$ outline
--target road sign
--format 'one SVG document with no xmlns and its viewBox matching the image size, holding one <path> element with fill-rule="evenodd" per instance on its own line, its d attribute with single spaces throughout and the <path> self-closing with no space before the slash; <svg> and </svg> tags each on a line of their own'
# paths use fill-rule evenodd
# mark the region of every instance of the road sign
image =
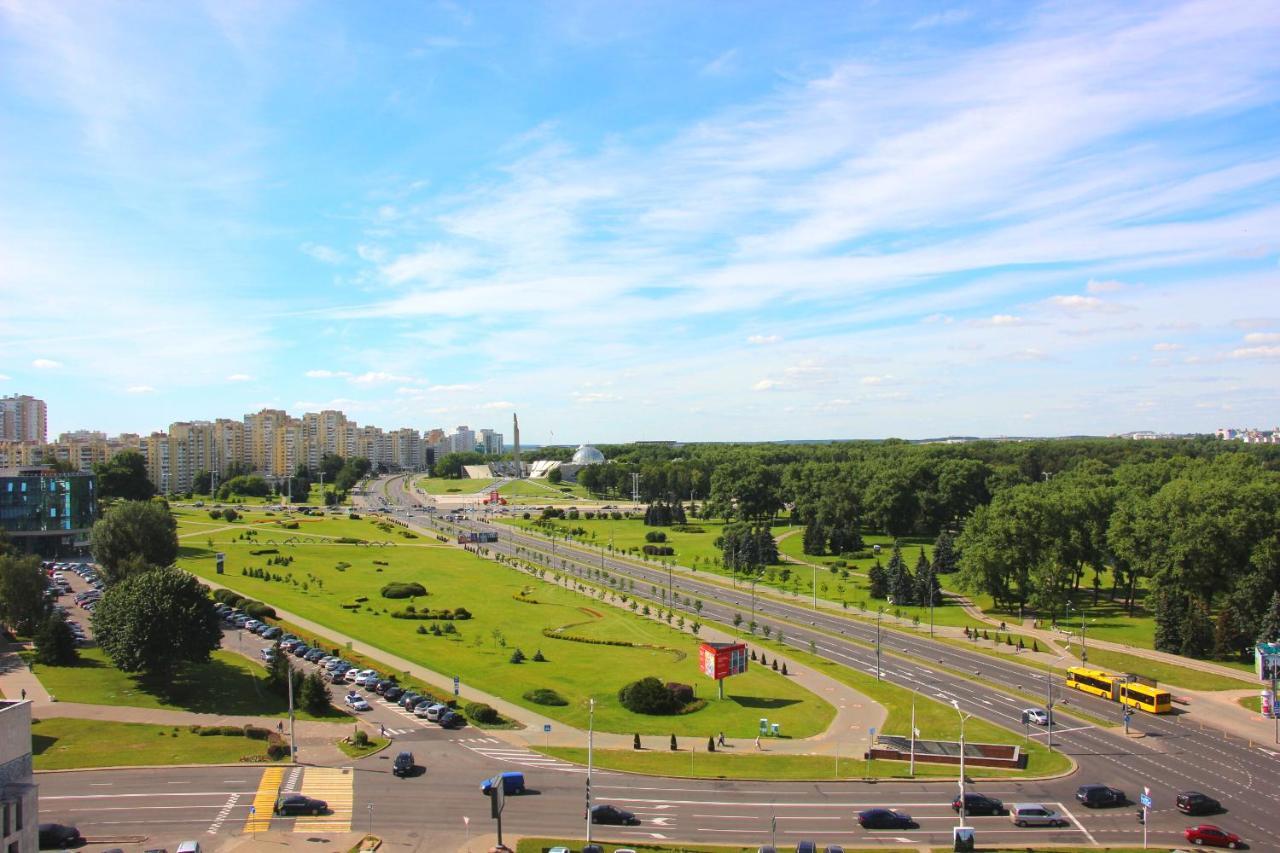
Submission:
<svg viewBox="0 0 1280 853">
<path fill-rule="evenodd" d="M 453 678 L 453 692 L 456 697 L 460 695 L 460 677 L 455 675 Z"/>
<path fill-rule="evenodd" d="M 252 805 L 250 805 L 249 809 L 249 813 L 252 817 L 256 812 L 256 807 Z"/>
<path fill-rule="evenodd" d="M 548 733 L 552 731 L 552 726 L 549 722 L 543 725 L 543 729 L 544 733 Z"/>
<path fill-rule="evenodd" d="M 1148 794 L 1144 794 L 1140 796 L 1140 801 L 1143 806 L 1148 809 L 1152 808 L 1152 799 Z"/>
</svg>

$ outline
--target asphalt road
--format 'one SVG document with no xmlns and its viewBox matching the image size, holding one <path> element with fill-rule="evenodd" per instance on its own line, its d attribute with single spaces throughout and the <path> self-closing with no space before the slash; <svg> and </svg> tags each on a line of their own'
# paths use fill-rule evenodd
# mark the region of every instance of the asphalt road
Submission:
<svg viewBox="0 0 1280 853">
<path fill-rule="evenodd" d="M 532 793 L 509 799 L 503 823 L 507 834 L 584 835 L 585 770 L 505 742 L 499 734 L 468 728 L 448 732 L 367 694 L 373 708 L 366 716 L 387 728 L 396 742 L 383 753 L 350 763 L 349 769 L 230 767 L 39 774 L 41 820 L 76 824 L 86 836 L 101 838 L 147 837 L 147 846 L 175 846 L 180 839 L 197 838 L 209 848 L 250 831 L 250 806 L 265 815 L 277 786 L 331 801 L 335 813 L 323 818 L 275 818 L 255 825 L 319 838 L 344 828 L 373 831 L 429 851 L 442 837 L 461 840 L 465 815 L 474 833 L 493 829 L 479 782 L 503 770 L 523 770 Z M 1157 801 L 1148 828 L 1151 847 L 1184 845 L 1180 830 L 1196 821 L 1173 810 L 1174 792 L 1194 787 L 1221 799 L 1229 811 L 1209 820 L 1241 834 L 1255 850 L 1280 850 L 1280 761 L 1276 755 L 1170 718 L 1136 718 L 1149 737 L 1134 741 L 1060 714 L 1054 742 L 1079 762 L 1078 774 L 1045 782 L 998 781 L 975 789 L 1008 802 L 1048 803 L 1071 819 L 1063 829 L 1016 828 L 1006 818 L 969 818 L 981 844 L 1024 847 L 1047 844 L 1141 844 L 1142 832 L 1133 807 L 1094 811 L 1073 800 L 1078 784 L 1097 782 L 1119 786 L 1134 799 L 1146 784 Z M 594 836 L 625 842 L 666 838 L 718 843 L 794 845 L 800 838 L 849 846 L 948 845 L 957 818 L 948 806 L 956 791 L 955 782 L 776 783 L 667 779 L 596 770 L 592 782 L 594 798 L 635 812 L 642 822 L 638 827 L 595 827 Z M 1034 703 L 947 670 L 979 673 L 986 682 L 1044 692 L 1044 674 L 1012 663 L 894 632 L 882 658 L 882 677 L 945 701 L 956 700 L 964 711 L 1022 732 L 1018 710 Z M 812 638 L 821 656 L 875 673 L 874 626 L 756 597 L 756 614 L 786 628 L 789 643 L 806 650 Z M 674 573 L 670 581 L 677 592 L 704 600 L 703 620 L 730 621 L 734 611 L 749 613 L 750 596 Z M 856 826 L 855 812 L 871 806 L 901 807 L 919 822 L 919 830 L 865 831 Z M 501 527 L 499 542 L 487 547 L 526 559 L 546 550 L 545 541 Z M 668 574 L 606 558 L 605 570 L 647 584 L 666 584 Z M 390 759 L 401 749 L 410 749 L 424 772 L 406 780 L 390 774 Z M 554 559 L 557 570 L 582 556 L 586 566 L 600 568 L 599 554 L 586 555 L 560 544 Z M 1069 701 L 1097 716 L 1115 716 L 1115 705 L 1080 694 Z M 252 655 L 262 640 L 247 633 L 237 641 Z M 426 529 L 423 513 L 399 511 L 402 519 Z M 938 666 L 898 657 L 903 649 Z"/>
</svg>

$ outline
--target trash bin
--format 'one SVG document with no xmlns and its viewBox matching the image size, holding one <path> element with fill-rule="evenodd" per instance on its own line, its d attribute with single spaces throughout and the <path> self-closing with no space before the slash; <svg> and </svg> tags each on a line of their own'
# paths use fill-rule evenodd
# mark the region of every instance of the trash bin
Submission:
<svg viewBox="0 0 1280 853">
<path fill-rule="evenodd" d="M 780 733 L 780 724 L 774 723 L 771 726 L 771 733 L 773 737 L 779 737 Z"/>
<path fill-rule="evenodd" d="M 769 728 L 769 722 L 767 718 L 760 718 L 759 723 L 759 728 L 760 734 L 764 735 L 768 734 Z"/>
<path fill-rule="evenodd" d="M 953 850 L 957 853 L 971 853 L 975 848 L 975 836 L 973 827 L 958 826 L 960 827 L 953 827 Z"/>
</svg>

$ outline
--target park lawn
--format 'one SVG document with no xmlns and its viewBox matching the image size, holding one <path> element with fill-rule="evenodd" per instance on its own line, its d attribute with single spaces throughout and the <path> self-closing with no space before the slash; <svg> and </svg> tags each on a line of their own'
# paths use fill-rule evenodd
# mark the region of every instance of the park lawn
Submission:
<svg viewBox="0 0 1280 853">
<path fill-rule="evenodd" d="M 233 522 L 210 518 L 205 509 L 176 509 L 173 513 L 178 523 L 179 539 L 188 540 L 210 535 L 220 543 L 244 541 L 246 536 L 256 537 L 258 544 L 267 544 L 269 540 L 281 541 L 288 538 L 301 537 L 353 537 L 372 542 L 403 540 L 399 533 L 404 528 L 390 523 L 377 514 L 364 514 L 357 520 L 348 519 L 345 514 L 315 516 L 269 511 L 245 511 Z"/>
<path fill-rule="evenodd" d="M 1261 703 L 1261 696 L 1259 695 L 1240 697 L 1236 702 L 1246 709 L 1258 714 L 1262 714 Z"/>
<path fill-rule="evenodd" d="M 1089 666 L 1114 672 L 1135 673 L 1152 678 L 1164 686 L 1173 685 L 1187 689 L 1204 691 L 1235 690 L 1256 686 L 1256 680 L 1243 672 L 1238 679 L 1167 663 L 1145 657 L 1089 647 L 1087 651 Z"/>
<path fill-rule="evenodd" d="M 701 738 L 681 745 L 677 751 L 668 750 L 666 740 L 661 740 L 640 751 L 595 749 L 592 758 L 595 767 L 666 777 L 689 778 L 761 779 L 775 781 L 818 780 L 851 780 L 867 778 L 910 778 L 908 761 L 872 760 L 869 765 L 862 757 L 863 745 L 850 744 L 849 755 L 840 756 L 838 770 L 835 756 L 772 754 L 768 752 L 768 741 L 763 741 L 764 752 L 706 751 L 707 739 Z M 553 757 L 586 766 L 587 749 L 579 747 L 544 747 L 532 746 L 534 750 Z M 958 768 L 953 765 L 929 764 L 917 761 L 915 778 L 957 778 Z M 969 777 L 1006 778 L 1027 775 L 1022 771 L 973 767 L 966 769 Z M 693 754 L 689 749 L 690 744 L 695 747 Z"/>
<path fill-rule="evenodd" d="M 541 632 L 568 624 L 597 621 L 610 623 L 600 630 L 631 636 L 640 618 L 580 592 L 535 580 L 532 576 L 456 549 L 281 543 L 280 554 L 296 558 L 290 566 L 266 566 L 267 557 L 250 555 L 246 548 L 226 549 L 226 575 L 216 577 L 212 549 L 185 547 L 178 563 L 196 574 L 443 673 L 458 673 L 465 683 L 579 727 L 587 727 L 587 698 L 596 697 L 595 725 L 604 731 L 690 734 L 722 730 L 733 736 L 746 736 L 756 729 L 762 709 L 797 738 L 823 732 L 835 714 L 832 706 L 778 674 L 761 670 L 744 678 L 730 697 L 687 715 L 660 718 L 634 714 L 619 705 L 616 691 L 628 682 L 647 675 L 706 687 L 697 668 L 697 639 L 688 634 L 654 622 L 647 628 L 655 648 L 609 646 L 549 638 Z M 440 637 L 415 633 L 427 620 L 392 619 L 388 613 L 412 603 L 421 609 L 468 608 L 474 619 L 450 622 L 459 633 Z M 391 581 L 418 581 L 430 592 L 415 602 L 386 600 L 379 596 L 380 587 Z M 522 694 L 537 687 L 550 687 L 569 699 L 569 706 L 557 708 L 528 705 Z M 512 664 L 509 659 L 518 647 L 530 658 L 541 648 L 548 662 Z M 265 580 L 240 574 L 246 567 L 265 568 L 281 580 Z M 527 586 L 537 604 L 514 600 Z"/>
<path fill-rule="evenodd" d="M 503 498 L 545 498 L 553 500 L 573 500 L 590 501 L 594 500 L 585 488 L 577 484 L 564 482 L 555 485 L 544 479 L 533 480 L 532 479 L 513 480 L 503 485 L 498 491 Z"/>
<path fill-rule="evenodd" d="M 553 533 L 561 540 L 571 529 L 580 528 L 587 532 L 573 537 L 576 542 L 597 548 L 612 545 L 614 551 L 641 559 L 647 533 L 657 531 L 666 533 L 666 541 L 661 544 L 673 547 L 676 553 L 671 557 L 652 557 L 646 562 L 657 563 L 670 560 L 681 566 L 694 567 L 700 571 L 716 569 L 719 573 L 729 574 L 719 569 L 721 552 L 714 542 L 721 536 L 724 524 L 717 521 L 691 520 L 690 526 L 702 527 L 703 533 L 682 533 L 667 527 L 644 526 L 642 514 L 625 514 L 623 519 L 600 518 L 588 519 L 581 514 L 579 519 L 552 519 L 540 524 L 536 512 L 531 519 L 518 517 L 496 519 L 503 523 L 515 525 L 533 533 L 547 535 Z"/>
<path fill-rule="evenodd" d="M 80 650 L 77 664 L 69 666 L 33 665 L 32 670 L 47 691 L 59 701 L 86 704 L 111 705 L 233 715 L 287 716 L 287 699 L 266 689 L 262 679 L 266 670 L 238 653 L 225 649 L 215 651 L 209 663 L 185 667 L 172 681 L 162 686 L 150 684 L 142 676 L 125 673 L 116 668 L 100 648 L 92 646 Z M 346 717 L 337 710 L 320 717 L 312 716 L 300 708 L 295 711 L 298 718 L 330 720 Z"/>
<path fill-rule="evenodd" d="M 358 746 L 345 738 L 337 742 L 339 749 L 350 758 L 361 758 L 374 753 L 384 748 L 391 742 L 389 738 L 385 738 L 374 735 L 369 737 L 365 746 Z"/>
<path fill-rule="evenodd" d="M 33 766 L 36 771 L 59 770 L 99 767 L 202 764 L 234 764 L 246 759 L 265 763 L 267 742 L 234 735 L 201 736 L 184 727 L 69 718 L 48 718 L 31 722 Z"/>
<path fill-rule="evenodd" d="M 497 478 L 461 478 L 457 479 L 430 477 L 420 477 L 413 480 L 413 485 L 429 495 L 457 495 L 478 494 L 484 492 L 495 482 Z"/>
</svg>

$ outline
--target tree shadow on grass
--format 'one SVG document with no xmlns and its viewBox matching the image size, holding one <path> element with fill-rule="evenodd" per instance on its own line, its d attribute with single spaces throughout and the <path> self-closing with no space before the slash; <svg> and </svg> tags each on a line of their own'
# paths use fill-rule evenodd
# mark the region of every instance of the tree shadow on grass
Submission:
<svg viewBox="0 0 1280 853">
<path fill-rule="evenodd" d="M 187 666 L 171 677 L 155 678 L 139 675 L 130 677 L 138 690 L 154 697 L 163 704 L 186 711 L 237 716 L 282 714 L 287 711 L 287 698 L 269 689 L 262 678 L 257 677 L 239 666 L 217 659 L 205 663 Z M 334 718 L 345 716 L 335 708 L 322 716 Z"/>
<path fill-rule="evenodd" d="M 735 702 L 744 708 L 774 710 L 800 703 L 800 699 L 786 699 L 728 695 L 727 698 Z"/>
</svg>

